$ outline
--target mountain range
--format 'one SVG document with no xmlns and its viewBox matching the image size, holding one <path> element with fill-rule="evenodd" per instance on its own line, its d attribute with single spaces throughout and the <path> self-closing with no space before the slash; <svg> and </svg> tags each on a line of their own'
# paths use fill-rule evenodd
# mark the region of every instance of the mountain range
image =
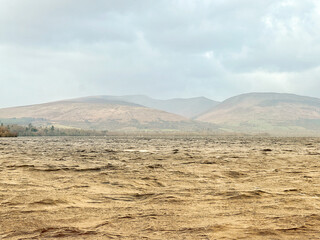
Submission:
<svg viewBox="0 0 320 240">
<path fill-rule="evenodd" d="M 50 124 L 62 127 L 71 127 L 87 129 L 133 131 L 139 130 L 184 131 L 199 131 L 257 133 L 284 134 L 305 134 L 309 135 L 320 134 L 320 99 L 292 94 L 278 93 L 248 93 L 229 98 L 221 103 L 204 97 L 184 99 L 180 98 L 160 100 L 141 95 L 113 96 L 94 96 L 33 105 L 0 109 L 0 122 L 7 123 L 46 125 Z"/>
</svg>

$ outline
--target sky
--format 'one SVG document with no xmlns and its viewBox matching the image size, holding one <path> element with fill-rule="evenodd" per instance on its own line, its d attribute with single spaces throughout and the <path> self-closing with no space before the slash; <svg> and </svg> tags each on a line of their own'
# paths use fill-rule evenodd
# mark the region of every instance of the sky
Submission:
<svg viewBox="0 0 320 240">
<path fill-rule="evenodd" d="M 202 96 L 221 101 L 235 95 L 250 92 L 283 92 L 316 97 L 320 96 L 320 1 L 314 0 L 145 0 L 0 0 L 0 107 L 7 107 L 32 104 L 85 96 L 102 95 L 122 95 L 141 94 L 160 99 L 180 97 L 184 98 Z"/>
</svg>

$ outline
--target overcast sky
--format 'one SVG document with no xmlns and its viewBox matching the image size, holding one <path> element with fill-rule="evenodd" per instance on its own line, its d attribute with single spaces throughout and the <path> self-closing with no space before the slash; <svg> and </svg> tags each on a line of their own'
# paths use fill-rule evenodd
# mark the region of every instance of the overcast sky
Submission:
<svg viewBox="0 0 320 240">
<path fill-rule="evenodd" d="M 236 94 L 260 91 L 285 92 L 320 97 L 320 0 L 146 0 L 0 0 L 0 107 L 30 104 L 90 95 L 109 95 L 142 94 L 161 99 L 177 97 L 187 97 L 204 96 L 217 100 L 223 100 Z"/>
</svg>

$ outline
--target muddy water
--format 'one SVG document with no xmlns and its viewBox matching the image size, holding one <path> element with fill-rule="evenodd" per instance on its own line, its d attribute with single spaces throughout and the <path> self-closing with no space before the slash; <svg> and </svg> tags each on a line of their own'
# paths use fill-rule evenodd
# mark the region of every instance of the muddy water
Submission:
<svg viewBox="0 0 320 240">
<path fill-rule="evenodd" d="M 320 239 L 320 139 L 308 138 L 262 138 L 240 137 L 175 137 L 114 137 L 100 138 L 86 137 L 80 138 L 68 137 L 0 139 L 0 239 Z"/>
</svg>

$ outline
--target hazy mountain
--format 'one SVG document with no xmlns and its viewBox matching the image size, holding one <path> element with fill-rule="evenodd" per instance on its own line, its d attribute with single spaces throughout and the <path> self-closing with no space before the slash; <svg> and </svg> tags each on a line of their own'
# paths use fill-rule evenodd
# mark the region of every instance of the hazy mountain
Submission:
<svg viewBox="0 0 320 240">
<path fill-rule="evenodd" d="M 215 107 L 209 112 L 198 117 L 197 120 L 218 124 L 224 128 L 232 130 L 251 132 L 268 132 L 272 133 L 283 132 L 309 132 L 316 131 L 320 132 L 320 99 L 290 94 L 268 93 L 251 93 L 247 94 L 244 94 L 230 98 Z"/>
<path fill-rule="evenodd" d="M 157 129 L 162 130 L 166 129 L 183 130 L 197 130 L 211 125 L 191 121 L 184 117 L 163 111 L 149 108 L 133 103 L 115 99 L 110 99 L 99 97 L 87 97 L 42 104 L 10 108 L 0 109 L 0 121 L 5 122 L 11 122 L 19 124 L 27 124 L 30 122 L 39 125 L 53 124 L 57 126 L 66 127 L 76 127 L 86 129 L 109 130 L 128 130 L 151 129 Z"/>
<path fill-rule="evenodd" d="M 187 99 L 181 98 L 177 98 L 165 100 L 161 100 L 155 99 L 142 95 L 128 95 L 126 96 L 99 96 L 95 97 L 83 98 L 83 100 L 88 99 L 90 100 L 95 99 L 103 99 L 115 101 L 123 101 L 141 105 L 147 107 L 151 108 L 165 111 L 171 113 L 177 114 L 191 119 L 206 112 L 215 106 L 220 102 L 214 101 L 204 97 L 186 98 Z"/>
<path fill-rule="evenodd" d="M 315 133 L 320 134 L 320 99 L 291 94 L 269 93 L 249 93 L 230 98 L 213 107 L 208 107 L 214 105 L 212 101 L 204 98 L 157 100 L 144 96 L 95 96 L 28 106 L 0 109 L 0 122 L 9 123 L 25 124 L 32 123 L 36 125 L 47 125 L 51 124 L 62 127 L 74 127 L 86 129 L 107 130 L 171 130 L 194 131 L 204 130 L 217 131 L 217 129 L 229 131 L 252 133 L 303 134 L 310 135 Z M 168 111 L 183 112 L 184 115 L 193 116 L 207 109 L 206 113 L 201 115 L 194 121 L 179 115 L 160 110 L 164 108 Z M 152 108 L 144 105 L 153 106 Z"/>
</svg>

